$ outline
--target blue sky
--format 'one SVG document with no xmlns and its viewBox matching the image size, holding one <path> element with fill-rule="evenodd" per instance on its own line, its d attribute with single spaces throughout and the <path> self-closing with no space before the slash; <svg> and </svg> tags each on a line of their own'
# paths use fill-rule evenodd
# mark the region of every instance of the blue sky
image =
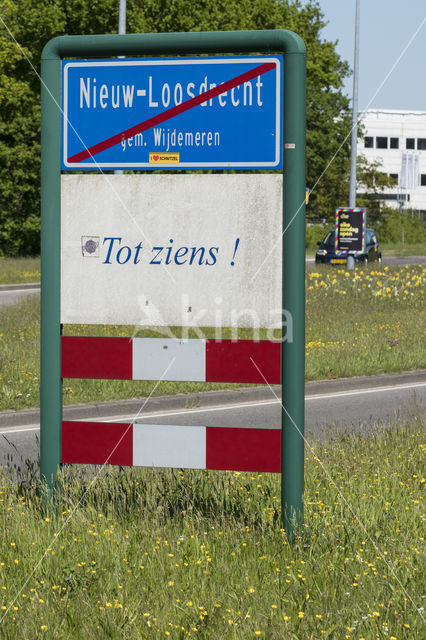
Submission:
<svg viewBox="0 0 426 640">
<path fill-rule="evenodd" d="M 359 69 L 359 110 L 369 108 L 426 110 L 426 75 L 425 71 L 426 51 L 426 0 L 360 0 L 360 46 Z M 339 40 L 335 50 L 353 67 L 354 52 L 355 14 L 356 0 L 319 0 L 320 7 L 328 24 L 322 32 L 323 39 L 333 41 Z M 422 27 L 375 97 L 376 92 L 421 24 Z M 352 96 L 352 77 L 345 82 L 345 94 Z"/>
</svg>

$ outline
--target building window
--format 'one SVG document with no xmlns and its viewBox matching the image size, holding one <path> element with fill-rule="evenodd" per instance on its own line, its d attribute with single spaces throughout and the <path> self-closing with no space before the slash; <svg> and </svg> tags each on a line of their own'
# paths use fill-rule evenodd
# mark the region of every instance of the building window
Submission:
<svg viewBox="0 0 426 640">
<path fill-rule="evenodd" d="M 399 149 L 399 138 L 390 137 L 390 148 L 393 149 Z"/>
<path fill-rule="evenodd" d="M 415 148 L 414 143 L 415 143 L 415 139 L 413 138 L 407 138 L 406 141 L 406 149 L 413 149 Z"/>
<path fill-rule="evenodd" d="M 417 149 L 420 150 L 426 150 L 426 138 L 418 138 L 417 141 Z"/>
<path fill-rule="evenodd" d="M 364 140 L 364 144 L 365 148 L 373 148 L 374 146 L 374 138 L 372 137 L 365 137 Z"/>
<path fill-rule="evenodd" d="M 390 172 L 389 177 L 393 185 L 394 183 L 394 185 L 398 184 L 398 173 L 391 173 Z"/>
<path fill-rule="evenodd" d="M 426 174 L 421 174 L 420 179 L 420 185 L 422 186 L 426 186 Z"/>
<path fill-rule="evenodd" d="M 386 137 L 376 137 L 376 148 L 381 149 L 387 149 L 388 147 L 388 138 Z"/>
</svg>

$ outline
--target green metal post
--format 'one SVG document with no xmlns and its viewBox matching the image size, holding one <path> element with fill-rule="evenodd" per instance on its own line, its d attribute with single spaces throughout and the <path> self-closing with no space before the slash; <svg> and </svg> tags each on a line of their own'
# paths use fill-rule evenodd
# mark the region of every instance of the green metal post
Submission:
<svg viewBox="0 0 426 640">
<path fill-rule="evenodd" d="M 60 145 L 61 115 L 59 107 L 60 103 L 60 58 L 56 56 L 42 60 L 42 78 L 41 99 L 42 103 L 41 164 L 41 354 L 41 395 L 40 466 L 41 478 L 48 495 L 52 491 L 61 460 L 62 385 L 61 372 L 60 280 Z"/>
<path fill-rule="evenodd" d="M 294 535 L 294 526 L 302 521 L 303 513 L 304 470 L 304 401 L 305 359 L 305 116 L 306 54 L 301 52 L 287 52 L 284 58 L 284 163 L 283 203 L 283 308 L 291 315 L 293 331 L 292 341 L 285 341 L 282 345 L 282 458 L 282 510 L 284 527 L 291 539 Z"/>
<path fill-rule="evenodd" d="M 304 416 L 304 335 L 305 203 L 305 88 L 306 48 L 300 37 L 285 29 L 260 31 L 76 36 L 61 36 L 50 41 L 42 52 L 42 78 L 45 85 L 42 89 L 42 318 L 41 341 L 41 475 L 50 490 L 61 461 L 61 436 L 62 402 L 60 327 L 60 122 L 60 60 L 64 57 L 78 57 L 146 55 L 228 53 L 284 53 L 284 107 L 283 111 L 284 143 L 291 146 L 284 149 L 283 223 L 285 232 L 283 236 L 283 307 L 291 316 L 293 323 L 293 340 L 282 344 L 282 377 L 283 399 L 282 426 L 282 503 L 283 523 L 291 538 L 295 522 L 300 522 L 303 514 Z"/>
</svg>

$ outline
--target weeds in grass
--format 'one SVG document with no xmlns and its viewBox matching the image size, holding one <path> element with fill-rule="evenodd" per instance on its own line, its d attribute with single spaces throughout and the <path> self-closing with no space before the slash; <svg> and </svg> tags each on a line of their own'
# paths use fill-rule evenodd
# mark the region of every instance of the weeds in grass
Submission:
<svg viewBox="0 0 426 640">
<path fill-rule="evenodd" d="M 35 283 L 40 282 L 40 258 L 36 257 L 16 258 L 0 257 L 0 285 L 8 284 L 31 283 Z"/>
<path fill-rule="evenodd" d="M 316 269 L 307 273 L 306 338 L 306 379 L 342 377 L 395 372 L 426 367 L 424 295 L 426 280 L 426 266 L 382 267 L 372 266 L 365 268 L 359 268 L 352 272 L 341 269 L 331 270 L 326 266 L 317 265 Z"/>
<path fill-rule="evenodd" d="M 424 574 L 422 568 L 424 537 L 424 517 L 422 465 L 426 448 L 422 421 L 414 416 L 411 424 L 401 424 L 393 431 L 376 426 L 368 436 L 350 433 L 325 442 L 315 442 L 306 454 L 305 524 L 297 531 L 295 543 L 290 545 L 280 527 L 279 475 L 223 472 L 107 468 L 96 478 L 94 468 L 64 468 L 59 477 L 61 488 L 58 509 L 40 514 L 40 486 L 36 481 L 18 483 L 4 475 L 0 481 L 0 516 L 3 534 L 0 546 L 0 636 L 5 639 L 25 638 L 97 639 L 102 638 L 202 638 L 207 640 L 260 638 L 277 639 L 419 639 L 424 637 Z"/>
</svg>

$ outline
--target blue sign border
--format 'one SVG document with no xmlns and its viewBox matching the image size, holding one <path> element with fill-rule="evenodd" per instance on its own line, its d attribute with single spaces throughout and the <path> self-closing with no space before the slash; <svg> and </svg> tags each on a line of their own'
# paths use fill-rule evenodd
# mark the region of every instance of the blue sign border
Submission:
<svg viewBox="0 0 426 640">
<path fill-rule="evenodd" d="M 282 169 L 283 144 L 282 140 L 283 126 L 282 116 L 283 108 L 282 96 L 283 92 L 283 58 L 281 54 L 274 55 L 210 57 L 150 58 L 99 60 L 62 60 L 62 140 L 61 167 L 62 171 L 83 170 L 121 169 L 134 170 L 200 170 L 213 169 L 250 170 L 258 169 L 262 170 L 275 170 Z M 263 64 L 269 62 L 275 64 L 275 107 L 273 114 L 276 126 L 272 128 L 275 141 L 273 152 L 275 157 L 267 160 L 256 158 L 256 147 L 249 151 L 254 153 L 248 161 L 241 161 L 241 150 L 238 160 L 232 159 L 232 151 L 225 161 L 222 157 L 219 161 L 191 161 L 183 162 L 174 160 L 171 164 L 160 164 L 147 162 L 145 157 L 144 162 L 128 162 L 106 159 L 105 151 L 97 155 L 89 156 L 84 160 L 70 163 L 67 157 L 70 152 L 68 141 L 70 135 L 80 137 L 73 124 L 69 122 L 70 113 L 69 96 L 69 70 L 78 67 L 94 68 L 98 67 L 137 66 L 162 66 L 169 67 L 177 65 L 212 65 L 255 63 Z M 270 106 L 266 125 L 271 130 Z M 81 149 L 87 149 L 82 140 Z M 157 153 L 157 149 L 153 148 L 149 150 Z M 169 154 L 173 154 L 176 150 L 170 150 Z M 244 119 L 244 112 L 240 110 L 242 116 Z"/>
</svg>

